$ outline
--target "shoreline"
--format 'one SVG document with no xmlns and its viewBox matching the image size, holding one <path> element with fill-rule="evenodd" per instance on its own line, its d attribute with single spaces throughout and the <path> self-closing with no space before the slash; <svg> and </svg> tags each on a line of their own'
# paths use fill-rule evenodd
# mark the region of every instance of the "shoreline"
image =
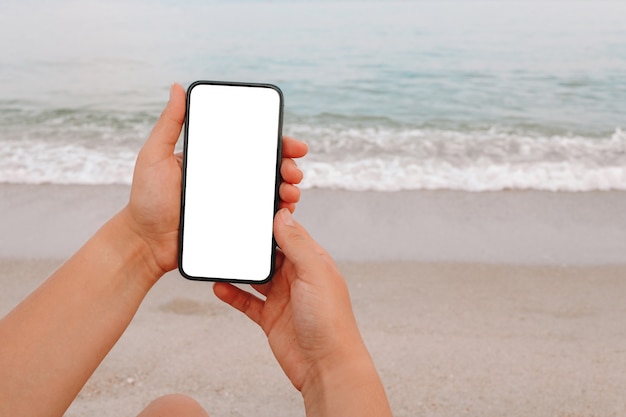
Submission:
<svg viewBox="0 0 626 417">
<path fill-rule="evenodd" d="M 561 265 L 597 265 L 626 263 L 626 216 L 622 213 L 626 203 L 626 192 L 619 191 L 574 193 L 539 191 L 466 192 L 457 191 L 353 192 L 326 190 L 305 190 L 295 218 L 301 218 L 321 244 L 338 260 L 369 261 L 407 260 L 423 262 L 470 262 L 501 264 Z"/>
<path fill-rule="evenodd" d="M 626 203 L 626 192 L 559 193 L 540 191 L 467 192 L 457 191 L 356 192 L 320 189 L 305 189 L 295 214 L 296 219 L 305 225 L 315 239 L 339 261 L 395 261 L 551 265 L 598 265 L 626 263 L 626 217 L 622 214 Z M 68 257 L 108 219 L 127 203 L 130 186 L 120 185 L 19 185 L 0 184 L 0 237 L 0 258 L 28 258 L 55 259 Z"/>
</svg>

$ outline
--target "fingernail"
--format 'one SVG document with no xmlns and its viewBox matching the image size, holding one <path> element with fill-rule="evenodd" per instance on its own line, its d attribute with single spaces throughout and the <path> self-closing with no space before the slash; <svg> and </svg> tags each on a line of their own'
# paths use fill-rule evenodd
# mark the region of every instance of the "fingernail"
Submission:
<svg viewBox="0 0 626 417">
<path fill-rule="evenodd" d="M 282 208 L 279 213 L 282 221 L 285 225 L 293 227 L 294 225 L 293 219 L 290 210 L 286 208 Z"/>
<path fill-rule="evenodd" d="M 170 101 L 172 97 L 173 96 L 173 92 L 175 84 L 176 83 L 172 83 L 170 87 L 169 96 Z"/>
</svg>

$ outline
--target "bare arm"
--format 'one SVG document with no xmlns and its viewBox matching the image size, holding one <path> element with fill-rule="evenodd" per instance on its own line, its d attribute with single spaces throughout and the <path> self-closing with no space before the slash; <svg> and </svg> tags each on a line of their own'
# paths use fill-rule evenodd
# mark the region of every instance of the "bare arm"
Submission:
<svg viewBox="0 0 626 417">
<path fill-rule="evenodd" d="M 122 211 L 102 227 L 83 247 L 41 286 L 0 322 L 0 405 L 0 415 L 31 416 L 62 416 L 84 384 L 126 328 L 151 285 L 162 274 L 152 260 L 149 248 L 127 226 L 127 213 Z"/>
</svg>

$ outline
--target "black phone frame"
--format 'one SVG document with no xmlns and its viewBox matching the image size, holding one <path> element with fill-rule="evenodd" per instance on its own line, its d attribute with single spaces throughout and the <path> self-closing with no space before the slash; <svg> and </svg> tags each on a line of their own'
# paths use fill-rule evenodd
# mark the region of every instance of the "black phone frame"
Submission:
<svg viewBox="0 0 626 417">
<path fill-rule="evenodd" d="M 269 276 L 262 280 L 251 280 L 223 277 L 205 277 L 189 275 L 182 268 L 184 224 L 187 160 L 188 135 L 190 98 L 193 88 L 199 85 L 214 85 L 261 88 L 269 88 L 274 90 L 278 93 L 280 102 L 279 111 L 276 163 L 275 173 L 274 202 L 274 218 L 279 208 L 280 199 L 279 192 L 279 188 L 282 181 L 280 170 L 282 159 L 282 144 L 283 140 L 282 131 L 284 107 L 284 97 L 280 88 L 274 84 L 251 82 L 219 81 L 199 80 L 190 84 L 186 92 L 186 107 L 184 123 L 184 134 L 180 210 L 178 245 L 178 271 L 184 278 L 195 281 L 226 282 L 240 284 L 263 284 L 269 282 L 275 273 L 277 244 L 273 233 Z"/>
</svg>

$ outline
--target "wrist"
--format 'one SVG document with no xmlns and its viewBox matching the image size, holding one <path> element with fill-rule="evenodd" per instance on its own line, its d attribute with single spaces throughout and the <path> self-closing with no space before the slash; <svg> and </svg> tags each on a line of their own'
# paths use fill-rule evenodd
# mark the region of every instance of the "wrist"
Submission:
<svg viewBox="0 0 626 417">
<path fill-rule="evenodd" d="M 125 272 L 131 280 L 141 285 L 145 291 L 149 290 L 152 286 L 165 272 L 160 266 L 155 257 L 152 249 L 149 243 L 137 232 L 127 208 L 124 208 L 113 217 L 106 226 L 113 235 L 111 239 L 113 251 L 117 252 L 119 261 Z"/>
<path fill-rule="evenodd" d="M 317 363 L 312 367 L 301 391 L 304 401 L 307 417 L 331 416 L 340 415 L 345 417 L 354 416 L 391 416 L 390 410 L 385 392 L 374 364 L 364 345 L 358 348 Z"/>
</svg>

